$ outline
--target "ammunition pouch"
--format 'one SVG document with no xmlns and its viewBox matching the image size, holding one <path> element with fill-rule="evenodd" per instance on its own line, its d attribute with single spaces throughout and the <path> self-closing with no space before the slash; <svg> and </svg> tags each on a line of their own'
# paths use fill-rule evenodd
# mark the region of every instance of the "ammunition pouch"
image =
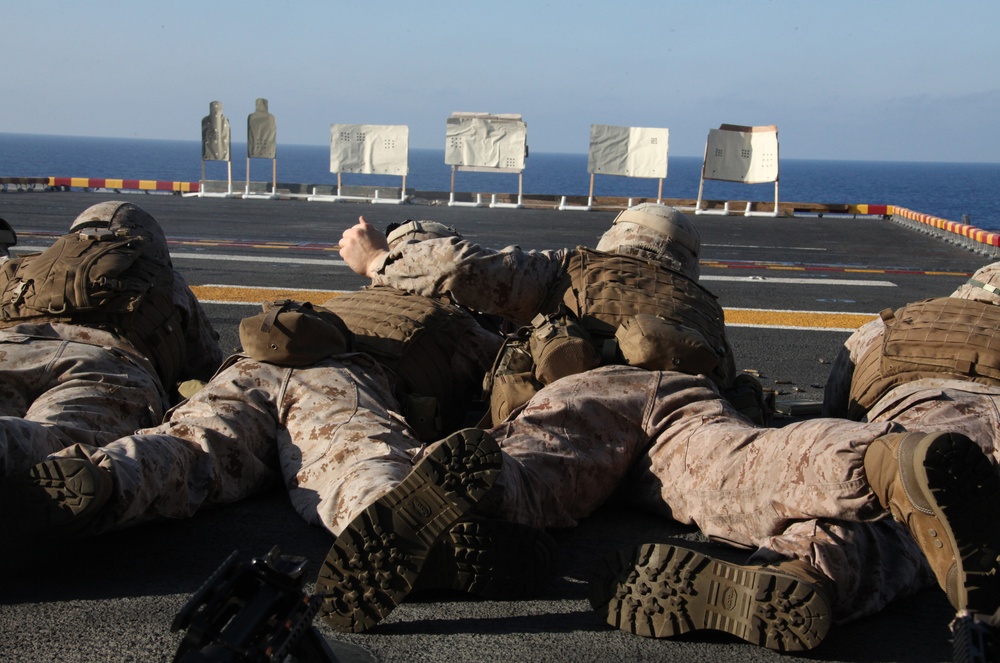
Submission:
<svg viewBox="0 0 1000 663">
<path fill-rule="evenodd" d="M 533 319 L 532 324 L 533 328 L 529 338 L 529 351 L 534 363 L 534 375 L 536 380 L 545 386 L 563 377 L 584 372 L 600 365 L 600 358 L 589 335 L 577 318 L 564 305 L 560 305 L 558 311 L 552 314 L 540 314 Z"/>
<path fill-rule="evenodd" d="M 711 375 L 720 361 L 718 354 L 700 333 L 693 329 L 651 314 L 639 313 L 622 321 L 615 334 L 618 349 L 625 364 L 651 370 L 675 371 L 693 375 Z"/>
<path fill-rule="evenodd" d="M 494 425 L 506 420 L 511 413 L 529 401 L 533 395 L 539 391 L 543 385 L 535 379 L 528 337 L 530 330 L 526 328 L 519 331 L 517 335 L 505 340 L 498 354 L 493 367 L 484 379 L 484 391 L 490 395 L 490 417 Z"/>
</svg>

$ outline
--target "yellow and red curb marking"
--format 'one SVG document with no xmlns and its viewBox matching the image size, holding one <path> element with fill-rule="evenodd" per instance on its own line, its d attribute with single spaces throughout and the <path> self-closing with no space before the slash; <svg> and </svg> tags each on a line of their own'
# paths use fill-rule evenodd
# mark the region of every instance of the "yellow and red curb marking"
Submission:
<svg viewBox="0 0 1000 663">
<path fill-rule="evenodd" d="M 186 193 L 199 191 L 200 182 L 185 182 L 150 180 L 124 179 L 96 178 L 48 177 L 48 186 L 53 187 L 125 189 L 130 189 L 154 191 L 165 191 Z"/>
<path fill-rule="evenodd" d="M 893 214 L 898 216 L 965 237 L 987 245 L 996 247 L 1000 246 L 1000 234 L 994 232 L 986 231 L 970 225 L 956 222 L 913 211 L 902 207 L 894 207 Z"/>
<path fill-rule="evenodd" d="M 894 206 L 890 205 L 880 205 L 861 204 L 857 205 L 848 205 L 849 213 L 863 215 L 870 215 L 891 216 L 894 212 Z"/>
<path fill-rule="evenodd" d="M 957 222 L 910 210 L 902 207 L 891 205 L 876 205 L 861 204 L 848 206 L 849 212 L 854 214 L 865 215 L 897 216 L 964 237 L 989 246 L 1000 247 L 1000 233 L 986 231 L 971 225 Z"/>
<path fill-rule="evenodd" d="M 857 204 L 848 206 L 848 212 L 853 214 L 877 216 L 898 216 L 958 235 L 992 247 L 1000 247 L 1000 233 L 990 232 L 970 225 L 948 220 L 917 212 L 899 206 L 889 205 Z M 48 186 L 53 187 L 87 188 L 94 189 L 130 189 L 148 191 L 162 191 L 182 193 L 197 193 L 200 189 L 200 182 L 190 182 L 147 180 L 96 178 L 48 177 Z"/>
</svg>

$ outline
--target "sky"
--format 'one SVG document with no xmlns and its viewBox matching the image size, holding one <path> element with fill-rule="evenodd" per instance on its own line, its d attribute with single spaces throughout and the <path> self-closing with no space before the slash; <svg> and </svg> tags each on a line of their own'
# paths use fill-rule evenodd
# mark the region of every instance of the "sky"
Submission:
<svg viewBox="0 0 1000 663">
<path fill-rule="evenodd" d="M 659 0 L 482 2 L 477 0 L 204 2 L 184 0 L 17 3 L 0 0 L 0 132 L 199 141 L 210 101 L 220 101 L 231 124 L 234 143 L 245 142 L 246 118 L 263 97 L 276 120 L 278 144 L 329 144 L 331 123 L 407 125 L 410 148 L 444 149 L 446 118 L 454 112 L 519 113 L 527 125 L 530 151 L 587 154 L 591 124 L 669 128 L 669 155 L 702 157 L 709 129 L 724 124 L 778 126 L 781 158 L 953 162 L 1000 162 L 1000 3 L 996 0 Z"/>
</svg>

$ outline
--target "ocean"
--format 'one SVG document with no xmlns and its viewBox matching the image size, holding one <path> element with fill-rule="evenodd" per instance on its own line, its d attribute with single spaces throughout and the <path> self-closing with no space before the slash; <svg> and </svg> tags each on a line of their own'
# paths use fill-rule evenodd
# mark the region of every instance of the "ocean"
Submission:
<svg viewBox="0 0 1000 663">
<path fill-rule="evenodd" d="M 804 203 L 896 205 L 949 220 L 964 222 L 986 230 L 1000 230 L 1000 163 L 951 163 L 780 159 L 779 200 Z M 193 181 L 201 179 L 201 141 L 74 137 L 0 133 L 0 177 L 74 177 Z M 530 153 L 523 173 L 522 190 L 525 195 L 589 195 L 590 185 L 586 154 Z M 277 144 L 277 182 L 308 184 L 336 184 L 337 176 L 329 171 L 330 145 L 285 145 Z M 411 149 L 406 187 L 422 191 L 451 191 L 451 167 L 445 164 L 443 149 Z M 697 198 L 703 157 L 669 156 L 667 177 L 662 182 L 663 198 Z M 594 196 L 657 197 L 660 180 L 597 175 L 594 182 Z M 774 201 L 774 184 L 744 185 L 706 180 L 703 197 L 708 200 Z M 518 193 L 517 174 L 458 172 L 455 177 L 455 190 L 498 193 Z M 400 187 L 401 177 L 343 174 L 342 184 Z M 246 179 L 246 144 L 231 145 L 234 188 Z M 252 181 L 272 181 L 271 160 L 253 159 L 250 164 Z M 223 162 L 206 162 L 206 180 L 226 180 L 226 169 Z"/>
</svg>

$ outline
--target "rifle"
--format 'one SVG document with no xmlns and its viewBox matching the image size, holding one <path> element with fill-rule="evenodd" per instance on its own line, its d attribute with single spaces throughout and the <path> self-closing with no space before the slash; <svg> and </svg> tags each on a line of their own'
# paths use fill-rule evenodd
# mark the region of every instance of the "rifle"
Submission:
<svg viewBox="0 0 1000 663">
<path fill-rule="evenodd" d="M 173 659 L 174 663 L 256 663 L 260 662 L 279 663 L 290 657 L 295 661 L 336 663 L 337 659 L 331 648 L 312 623 L 323 598 L 303 591 L 305 558 L 281 555 L 276 545 L 270 552 L 247 563 L 241 563 L 235 550 L 176 615 L 171 626 L 171 631 L 187 630 Z"/>
</svg>

